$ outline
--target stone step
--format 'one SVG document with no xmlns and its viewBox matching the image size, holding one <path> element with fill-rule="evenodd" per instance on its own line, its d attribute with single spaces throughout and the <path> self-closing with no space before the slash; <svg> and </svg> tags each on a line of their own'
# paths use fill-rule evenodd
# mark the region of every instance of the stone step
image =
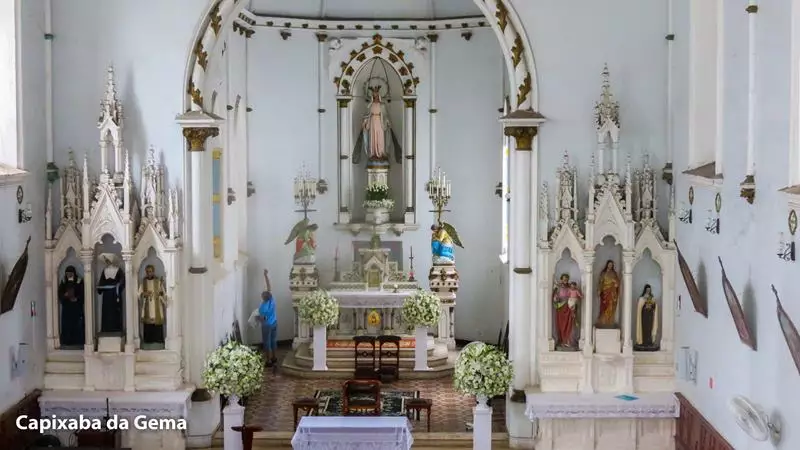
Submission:
<svg viewBox="0 0 800 450">
<path fill-rule="evenodd" d="M 48 362 L 84 362 L 84 354 L 83 350 L 56 350 L 48 352 L 47 357 Z"/>
<path fill-rule="evenodd" d="M 354 367 L 354 356 L 352 352 L 329 352 L 326 361 L 328 368 L 338 368 L 347 369 L 352 371 Z M 445 366 L 449 355 L 446 346 L 442 345 L 428 350 L 428 367 Z M 313 356 L 310 347 L 306 344 L 301 344 L 295 352 L 295 361 L 298 366 L 302 367 L 313 368 Z M 400 359 L 400 368 L 413 369 L 415 362 L 413 350 L 410 354 L 401 352 Z M 377 364 L 378 358 L 375 359 Z"/>
<path fill-rule="evenodd" d="M 134 378 L 134 382 L 136 390 L 147 391 L 177 391 L 182 385 L 182 371 L 180 371 L 176 374 L 164 375 L 144 375 L 136 374 Z"/>
<path fill-rule="evenodd" d="M 84 374 L 58 374 L 46 373 L 44 377 L 44 387 L 48 390 L 82 390 L 85 384 L 85 378 Z"/>
<path fill-rule="evenodd" d="M 82 358 L 80 361 L 47 361 L 45 365 L 45 374 L 85 374 L 85 363 Z"/>
<path fill-rule="evenodd" d="M 180 362 L 145 362 L 137 361 L 135 365 L 135 375 L 170 375 L 175 373 L 180 370 L 181 367 Z"/>
<path fill-rule="evenodd" d="M 182 361 L 179 353 L 173 351 L 163 350 L 141 350 L 136 353 L 136 359 L 137 363 L 179 363 Z"/>
</svg>

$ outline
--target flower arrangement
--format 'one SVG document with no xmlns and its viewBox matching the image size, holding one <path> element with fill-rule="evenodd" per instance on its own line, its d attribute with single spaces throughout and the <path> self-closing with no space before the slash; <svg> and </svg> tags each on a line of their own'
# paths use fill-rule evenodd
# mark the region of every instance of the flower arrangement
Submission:
<svg viewBox="0 0 800 450">
<path fill-rule="evenodd" d="M 221 395 L 228 396 L 248 397 L 258 392 L 261 388 L 264 368 L 264 361 L 259 353 L 246 346 L 235 341 L 229 341 L 209 354 L 206 360 L 202 374 L 202 379 L 206 389 Z"/>
<path fill-rule="evenodd" d="M 480 342 L 472 342 L 463 348 L 457 358 L 454 371 L 454 386 L 457 391 L 467 395 L 484 396 L 489 398 L 507 393 L 513 378 L 513 367 L 507 357 L 496 347 Z"/>
<path fill-rule="evenodd" d="M 380 208 L 389 210 L 393 209 L 395 202 L 389 198 L 389 187 L 384 184 L 372 184 L 367 187 L 365 197 L 363 204 L 364 208 L 375 209 Z"/>
<path fill-rule="evenodd" d="M 337 323 L 339 318 L 339 308 L 338 301 L 325 290 L 318 289 L 309 293 L 301 299 L 298 305 L 298 312 L 300 320 L 308 324 L 313 327 L 322 326 L 328 327 Z"/>
<path fill-rule="evenodd" d="M 441 301 L 437 295 L 430 291 L 419 289 L 404 300 L 402 307 L 402 317 L 404 322 L 409 325 L 416 326 L 433 326 L 437 324 L 440 318 L 441 312 Z"/>
</svg>

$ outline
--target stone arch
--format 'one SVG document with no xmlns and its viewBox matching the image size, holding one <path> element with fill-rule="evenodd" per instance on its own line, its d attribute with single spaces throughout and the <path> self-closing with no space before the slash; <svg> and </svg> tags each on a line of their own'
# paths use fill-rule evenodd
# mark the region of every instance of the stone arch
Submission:
<svg viewBox="0 0 800 450">
<path fill-rule="evenodd" d="M 375 34 L 370 41 L 366 40 L 361 44 L 360 49 L 351 51 L 348 60 L 341 68 L 340 74 L 333 79 L 337 89 L 337 96 L 352 96 L 352 84 L 361 71 L 370 60 L 377 58 L 384 60 L 393 68 L 400 77 L 404 96 L 416 96 L 416 87 L 419 83 L 419 77 L 414 76 L 414 64 L 405 60 L 405 54 L 401 51 L 396 51 L 393 44 L 384 40 L 380 34 Z"/>
<path fill-rule="evenodd" d="M 538 86 L 533 54 L 526 34 L 519 17 L 509 0 L 473 0 L 486 17 L 499 42 L 506 64 L 510 86 L 515 86 L 516 95 L 511 95 L 509 99 L 514 110 L 538 109 Z M 211 0 L 202 15 L 189 45 L 184 84 L 184 110 L 204 110 L 204 100 L 205 74 L 211 71 L 212 65 L 219 63 L 215 49 L 220 43 L 221 30 L 233 25 L 247 2 L 236 0 Z"/>
</svg>

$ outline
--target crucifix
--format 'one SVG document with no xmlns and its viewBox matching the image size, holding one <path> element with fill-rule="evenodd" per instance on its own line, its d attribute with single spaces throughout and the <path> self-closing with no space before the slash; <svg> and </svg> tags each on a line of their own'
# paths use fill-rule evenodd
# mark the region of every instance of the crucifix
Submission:
<svg viewBox="0 0 800 450">
<path fill-rule="evenodd" d="M 413 252 L 413 247 L 410 247 L 410 258 L 409 256 L 410 264 L 409 277 L 409 281 L 416 281 L 414 277 L 414 267 L 413 263 L 414 259 Z"/>
</svg>

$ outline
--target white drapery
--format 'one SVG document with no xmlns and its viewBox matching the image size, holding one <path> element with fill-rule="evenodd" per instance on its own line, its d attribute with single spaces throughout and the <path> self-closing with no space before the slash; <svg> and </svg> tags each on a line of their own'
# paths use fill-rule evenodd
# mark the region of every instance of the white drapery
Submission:
<svg viewBox="0 0 800 450">
<path fill-rule="evenodd" d="M 298 450 L 409 450 L 413 443 L 409 420 L 404 417 L 335 417 L 307 416 L 302 418 L 292 440 L 292 448 Z"/>
</svg>

